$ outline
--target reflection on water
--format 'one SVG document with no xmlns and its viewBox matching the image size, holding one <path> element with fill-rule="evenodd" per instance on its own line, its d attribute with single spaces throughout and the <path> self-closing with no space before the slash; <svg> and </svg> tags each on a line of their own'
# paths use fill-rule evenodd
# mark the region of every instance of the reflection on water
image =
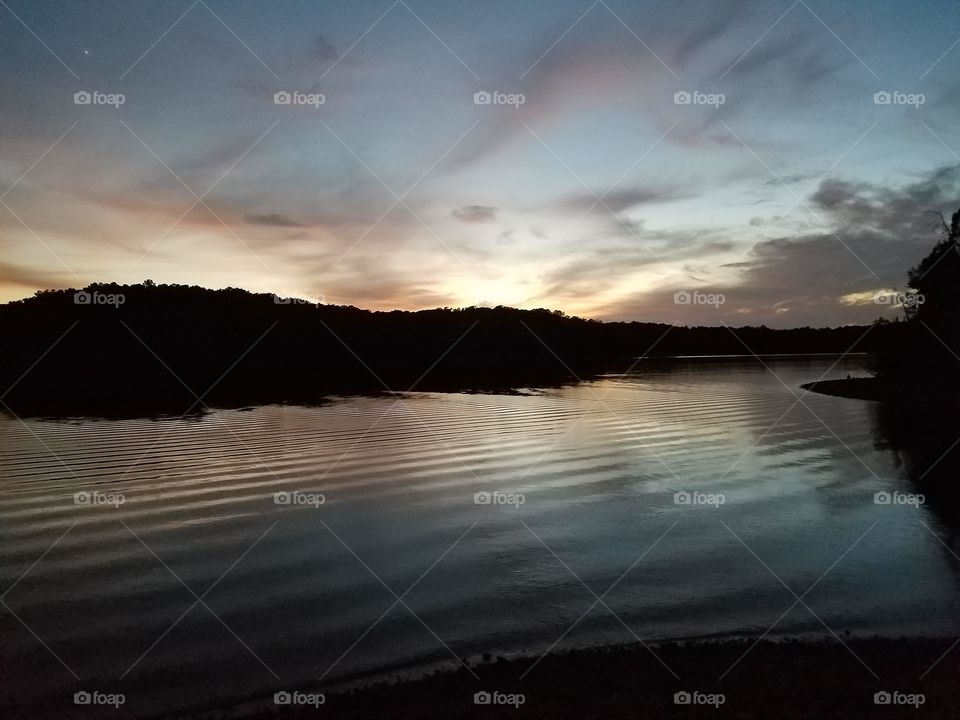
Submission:
<svg viewBox="0 0 960 720">
<path fill-rule="evenodd" d="M 889 403 L 872 403 L 872 408 L 877 448 L 891 452 L 898 469 L 913 483 L 917 492 L 923 493 L 932 510 L 942 517 L 948 527 L 960 527 L 960 466 L 960 408 L 928 403 L 906 406 Z"/>
<path fill-rule="evenodd" d="M 404 399 L 345 399 L 320 408 L 273 407 L 215 413 L 198 421 L 37 422 L 0 418 L 0 593 L 0 658 L 4 671 L 0 707 L 69 700 L 80 687 L 125 691 L 130 714 L 251 699 L 263 701 L 277 688 L 314 688 L 365 675 L 449 664 L 483 653 L 531 653 L 586 645 L 744 634 L 813 634 L 960 635 L 954 501 L 938 490 L 956 470 L 956 455 L 949 455 L 924 477 L 925 467 L 960 435 L 946 423 L 920 447 L 903 419 L 874 404 L 818 395 L 793 396 L 801 382 L 856 373 L 859 360 L 770 359 L 773 375 L 754 360 L 677 361 L 649 366 L 640 374 L 522 396 L 412 394 Z M 875 503 L 875 493 L 926 494 L 926 504 Z"/>
</svg>

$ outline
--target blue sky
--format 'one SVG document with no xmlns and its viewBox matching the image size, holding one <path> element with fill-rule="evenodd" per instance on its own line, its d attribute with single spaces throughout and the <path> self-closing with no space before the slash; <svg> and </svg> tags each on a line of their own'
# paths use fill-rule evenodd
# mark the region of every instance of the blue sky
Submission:
<svg viewBox="0 0 960 720">
<path fill-rule="evenodd" d="M 174 282 L 295 294 L 376 309 L 498 304 L 554 308 L 590 317 L 702 324 L 833 325 L 869 321 L 897 310 L 873 302 L 874 295 L 898 286 L 936 238 L 931 212 L 960 208 L 960 131 L 953 122 L 960 102 L 960 7 L 954 2 L 619 2 L 295 1 L 205 0 L 133 1 L 2 0 L 0 15 L 0 301 L 24 297 L 41 288 L 79 286 L 93 281 Z M 275 104 L 275 92 L 323 95 L 320 105 Z M 723 304 L 676 304 L 679 291 L 721 294 Z M 75 104 L 75 92 L 123 95 L 123 104 Z M 523 104 L 475 104 L 481 91 L 523 96 Z M 877 92 L 895 93 L 890 104 L 876 104 Z"/>
</svg>

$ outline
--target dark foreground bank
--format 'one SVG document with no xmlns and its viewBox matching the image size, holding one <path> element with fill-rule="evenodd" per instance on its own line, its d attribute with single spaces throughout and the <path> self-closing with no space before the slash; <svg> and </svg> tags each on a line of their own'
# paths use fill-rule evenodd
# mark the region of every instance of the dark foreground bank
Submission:
<svg viewBox="0 0 960 720">
<path fill-rule="evenodd" d="M 265 707 L 254 712 L 256 720 L 275 718 L 468 718 L 751 718 L 771 720 L 782 718 L 956 718 L 960 705 L 960 649 L 951 648 L 953 640 L 839 640 L 774 642 L 734 641 L 700 644 L 656 646 L 655 654 L 641 645 L 547 656 L 533 667 L 536 658 L 490 661 L 473 667 L 476 679 L 466 668 L 416 681 L 388 684 L 342 693 L 328 692 L 320 708 Z"/>
</svg>

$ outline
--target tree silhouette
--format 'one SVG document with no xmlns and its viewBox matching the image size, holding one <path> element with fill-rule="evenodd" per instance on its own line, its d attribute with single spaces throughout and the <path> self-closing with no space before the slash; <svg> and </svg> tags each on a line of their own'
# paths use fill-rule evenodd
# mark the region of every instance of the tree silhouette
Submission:
<svg viewBox="0 0 960 720">
<path fill-rule="evenodd" d="M 922 386 L 934 385 L 941 389 L 957 385 L 960 375 L 960 209 L 952 217 L 949 226 L 942 215 L 938 214 L 941 237 L 928 255 L 908 271 L 909 292 L 900 295 L 907 321 L 903 333 L 887 351 L 881 374 L 916 389 Z"/>
<path fill-rule="evenodd" d="M 960 214 L 954 212 L 949 226 L 940 214 L 941 237 L 927 256 L 908 272 L 909 286 L 915 294 L 916 302 L 903 305 L 908 320 L 897 324 L 900 332 L 888 337 L 878 384 L 882 400 L 873 409 L 876 447 L 893 453 L 897 463 L 902 465 L 907 476 L 927 497 L 932 509 L 953 523 L 960 519 L 960 486 L 955 482 L 960 465 L 960 448 L 956 443 L 960 422 L 960 284 Z"/>
<path fill-rule="evenodd" d="M 919 319 L 936 328 L 946 330 L 954 326 L 960 318 L 960 210 L 953 214 L 949 227 L 941 215 L 942 234 L 939 241 L 928 255 L 908 273 L 910 287 L 915 289 L 924 299 L 923 304 L 917 304 L 908 315 L 912 319 Z"/>
</svg>

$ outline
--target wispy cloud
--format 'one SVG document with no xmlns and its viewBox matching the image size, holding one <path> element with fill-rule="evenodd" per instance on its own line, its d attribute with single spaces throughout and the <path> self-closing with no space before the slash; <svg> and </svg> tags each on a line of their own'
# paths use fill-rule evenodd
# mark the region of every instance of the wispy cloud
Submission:
<svg viewBox="0 0 960 720">
<path fill-rule="evenodd" d="M 285 214 L 277 213 L 269 213 L 267 214 L 247 214 L 245 217 L 246 221 L 255 225 L 261 225 L 274 227 L 295 228 L 307 227 L 305 225 L 294 220 Z"/>
</svg>

